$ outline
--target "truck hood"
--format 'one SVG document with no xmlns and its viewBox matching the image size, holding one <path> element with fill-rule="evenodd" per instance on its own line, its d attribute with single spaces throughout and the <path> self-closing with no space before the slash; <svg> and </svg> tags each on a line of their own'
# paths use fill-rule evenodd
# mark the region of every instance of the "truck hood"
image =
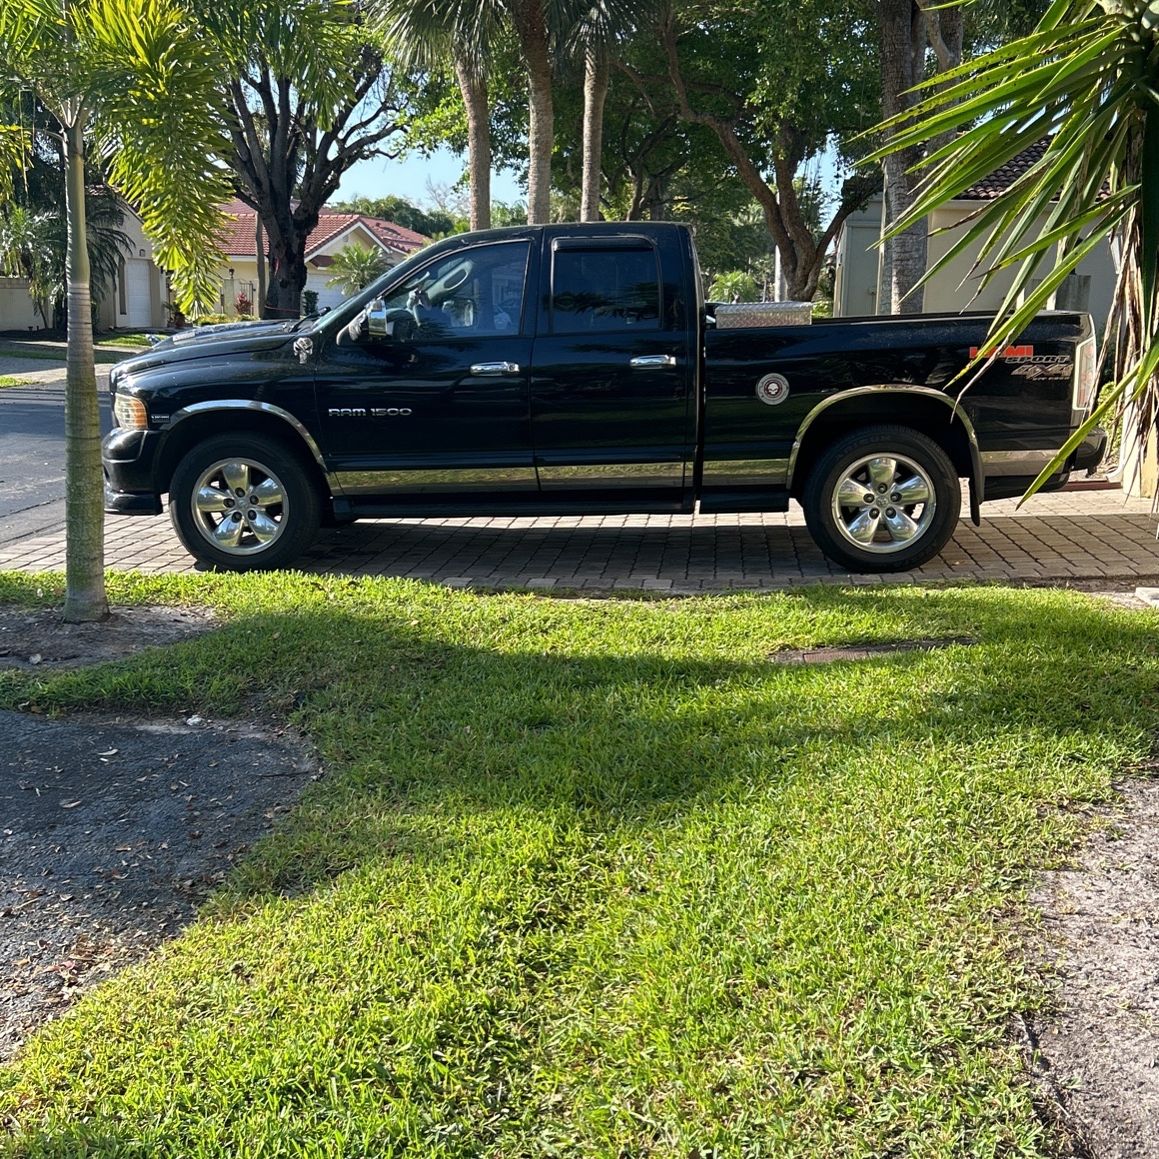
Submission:
<svg viewBox="0 0 1159 1159">
<path fill-rule="evenodd" d="M 160 341 L 149 350 L 117 364 L 112 375 L 113 380 L 141 374 L 157 368 L 204 358 L 251 354 L 278 347 L 292 340 L 296 321 L 256 321 L 216 324 L 183 330 Z M 309 333 L 309 327 L 303 327 L 302 334 Z"/>
</svg>

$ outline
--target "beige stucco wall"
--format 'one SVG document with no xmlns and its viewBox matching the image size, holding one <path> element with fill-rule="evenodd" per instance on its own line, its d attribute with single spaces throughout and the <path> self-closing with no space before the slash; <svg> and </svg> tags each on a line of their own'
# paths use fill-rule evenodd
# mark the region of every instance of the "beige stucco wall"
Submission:
<svg viewBox="0 0 1159 1159">
<path fill-rule="evenodd" d="M 30 329 L 37 330 L 43 328 L 43 322 L 28 292 L 26 279 L 11 277 L 0 277 L 0 330 L 23 331 Z"/>
<path fill-rule="evenodd" d="M 96 323 L 98 329 L 131 328 L 160 328 L 167 325 L 165 276 L 152 262 L 152 246 L 135 214 L 127 208 L 120 230 L 129 238 L 131 244 L 123 255 L 126 291 L 122 296 L 118 283 L 113 285 L 97 308 Z M 18 278 L 0 278 L 0 330 L 42 329 L 43 322 L 27 292 L 26 280 Z M 128 293 L 130 285 L 134 292 Z"/>
<path fill-rule="evenodd" d="M 881 228 L 881 202 L 879 197 L 847 221 L 838 246 L 835 315 L 854 316 L 877 313 L 880 294 L 878 249 L 874 248 Z M 925 285 L 924 312 L 995 311 L 1014 279 L 1013 269 L 995 277 L 984 290 L 980 290 L 980 279 L 972 269 L 981 245 L 980 239 Z M 1109 311 L 1116 277 L 1108 246 L 1099 247 L 1078 269 L 1078 275 L 1090 277 L 1089 309 L 1101 331 Z M 932 219 L 928 255 L 931 264 L 948 251 L 960 235 L 953 226 L 978 207 L 978 202 L 952 202 L 936 212 Z M 1042 265 L 1038 278 L 1054 266 L 1053 257 Z"/>
</svg>

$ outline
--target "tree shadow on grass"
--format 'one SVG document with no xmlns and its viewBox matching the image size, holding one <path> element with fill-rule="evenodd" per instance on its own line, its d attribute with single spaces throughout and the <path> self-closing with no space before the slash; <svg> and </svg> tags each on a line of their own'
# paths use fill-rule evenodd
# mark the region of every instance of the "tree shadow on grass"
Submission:
<svg viewBox="0 0 1159 1159">
<path fill-rule="evenodd" d="M 909 593 L 888 590 L 848 593 L 831 590 L 782 594 L 766 604 L 826 617 L 897 626 L 893 639 L 970 634 L 978 643 L 964 652 L 889 654 L 801 669 L 730 657 L 716 648 L 703 658 L 627 643 L 616 656 L 590 641 L 582 608 L 571 610 L 574 643 L 546 624 L 545 648 L 505 640 L 502 622 L 478 618 L 444 629 L 402 607 L 325 606 L 247 616 L 206 637 L 123 664 L 115 677 L 80 672 L 55 684 L 73 702 L 196 706 L 215 714 L 244 702 L 290 712 L 319 746 L 330 775 L 264 850 L 268 872 L 252 876 L 249 888 L 299 894 L 400 847 L 399 820 L 404 819 L 410 857 L 419 831 L 426 846 L 441 846 L 437 820 L 505 810 L 564 818 L 595 831 L 618 825 L 649 826 L 757 786 L 764 792 L 798 773 L 802 752 L 810 769 L 823 773 L 826 747 L 873 747 L 934 738 L 946 752 L 964 751 L 988 736 L 1090 731 L 1093 719 L 1118 728 L 1154 706 L 1152 632 L 1149 622 L 1076 601 L 1039 610 L 1032 603 L 996 600 L 988 589 L 962 589 L 932 596 L 916 610 Z M 737 598 L 733 608 L 759 607 L 763 597 Z M 825 644 L 865 642 L 863 637 L 817 640 Z M 470 639 L 493 634 L 497 645 Z"/>
<path fill-rule="evenodd" d="M 944 961 L 896 922 L 915 896 L 964 914 L 976 888 L 990 906 L 1050 844 L 1037 836 L 1036 811 L 1105 791 L 1105 778 L 1083 770 L 1106 759 L 1098 737 L 1117 736 L 1123 750 L 1157 719 L 1154 623 L 1078 602 L 958 590 L 916 602 L 912 592 L 811 593 L 727 602 L 719 616 L 753 615 L 752 631 L 805 611 L 814 617 L 818 644 L 957 633 L 978 639 L 976 646 L 795 668 L 770 663 L 764 650 L 737 658 L 705 622 L 702 651 L 665 637 L 662 607 L 639 636 L 626 613 L 620 637 L 592 620 L 618 613 L 578 607 L 544 614 L 542 641 L 510 632 L 504 609 L 457 619 L 463 596 L 422 613 L 405 601 L 370 608 L 341 600 L 242 617 L 219 632 L 110 670 L 59 677 L 49 690 L 58 703 L 191 705 L 213 713 L 255 691 L 296 716 L 320 748 L 329 771 L 210 908 L 220 946 L 208 979 L 191 963 L 168 959 L 175 1004 L 234 1036 L 249 1082 L 282 1095 L 284 1113 L 309 1119 L 336 1077 L 312 1055 L 328 1045 L 324 1025 L 297 1050 L 263 1055 L 267 1039 L 290 1033 L 275 972 L 255 994 L 248 981 L 266 959 L 311 977 L 300 946 L 317 938 L 340 963 L 326 967 L 327 1016 L 351 1041 L 364 1034 L 392 1082 L 417 1059 L 460 1060 L 405 1091 L 431 1115 L 431 1140 L 445 1123 L 470 1124 L 485 1105 L 496 1114 L 495 1134 L 519 1130 L 492 1103 L 499 1088 L 526 1114 L 535 1097 L 509 1091 L 535 1053 L 545 1011 L 584 948 L 583 929 L 638 895 L 643 906 L 590 968 L 621 970 L 656 889 L 669 888 L 693 910 L 734 905 L 750 939 L 783 923 L 805 896 L 852 891 L 857 906 L 802 935 L 804 947 L 771 939 L 742 988 L 710 1000 L 740 1010 L 767 975 L 772 988 L 810 961 L 822 996 L 851 933 L 879 940 L 907 986 L 900 1001 L 917 1011 L 910 1041 L 919 1071 L 951 1067 L 954 1049 L 921 1042 L 923 1002 Z M 828 862 L 795 862 L 778 898 L 790 914 L 741 912 L 788 845 L 813 839 L 809 825 L 843 836 L 865 829 L 889 845 L 863 867 L 818 843 Z M 391 1019 L 417 999 L 394 962 L 421 963 L 432 995 L 427 1038 L 391 1038 Z M 213 1088 L 196 1082 L 174 1094 L 186 1132 Z M 385 1088 L 356 1056 L 344 1098 Z M 751 891 L 711 865 L 740 851 L 753 875 Z M 71 1153 L 47 1130 L 20 1155 Z M 726 943 L 691 947 L 691 961 L 742 952 Z M 697 830 L 696 865 L 683 869 L 683 830 Z M 889 875 L 924 858 L 932 864 L 930 879 Z M 872 976 L 850 1003 L 877 1001 Z M 99 1134 L 119 1111 L 103 1108 L 91 1129 Z M 52 1045 L 67 1060 L 77 1045 L 64 1034 Z M 853 640 L 835 636 L 842 623 L 861 624 Z M 907 1064 L 895 1059 L 892 1083 L 904 1083 Z M 1033 743 L 1036 773 L 1020 770 Z M 972 877 L 971 859 L 994 867 Z M 1009 819 L 1028 822 L 1016 841 Z M 949 948 L 954 971 L 970 968 Z"/>
</svg>

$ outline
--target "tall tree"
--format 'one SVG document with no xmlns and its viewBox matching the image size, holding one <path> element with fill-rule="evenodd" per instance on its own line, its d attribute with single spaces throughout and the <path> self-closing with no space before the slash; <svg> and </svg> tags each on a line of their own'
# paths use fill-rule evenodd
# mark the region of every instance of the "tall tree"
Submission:
<svg viewBox="0 0 1159 1159">
<path fill-rule="evenodd" d="M 815 292 L 828 249 L 848 215 L 864 204 L 876 183 L 861 174 L 847 180 L 819 237 L 810 230 L 795 180 L 806 163 L 834 140 L 840 145 L 878 116 L 880 87 L 876 69 L 867 67 L 865 43 L 872 27 L 838 0 L 762 0 L 761 4 L 727 6 L 695 0 L 686 0 L 668 14 L 658 33 L 680 116 L 712 130 L 741 181 L 761 207 L 768 233 L 775 243 L 790 296 L 809 301 Z M 654 83 L 650 77 L 639 76 L 641 84 Z"/>
<path fill-rule="evenodd" d="M 66 588 L 64 616 L 69 623 L 98 620 L 108 616 L 103 571 L 103 486 L 92 332 L 90 276 L 84 194 L 87 152 L 91 145 L 110 157 L 109 181 L 139 209 L 159 261 L 174 271 L 174 287 L 187 299 L 209 295 L 217 259 L 214 232 L 219 220 L 217 209 L 228 188 L 221 171 L 211 164 L 218 58 L 174 0 L 5 0 L 0 7 L 0 42 L 5 45 L 5 68 L 0 77 L 0 104 L 15 106 L 31 92 L 49 113 L 64 161 L 67 222 L 68 345 L 66 379 Z M 11 160 L 28 152 L 27 126 L 8 124 L 0 132 L 0 146 Z M 0 196 L 11 196 L 10 180 Z"/>
<path fill-rule="evenodd" d="M 337 190 L 342 175 L 358 161 L 388 152 L 390 141 L 402 130 L 402 102 L 375 23 L 366 21 L 351 0 L 277 0 L 251 6 L 208 0 L 186 0 L 195 6 L 199 21 L 218 41 L 235 47 L 223 75 L 229 107 L 215 153 L 231 170 L 236 194 L 255 211 L 263 226 L 270 260 L 263 316 L 297 317 L 307 275 L 305 256 L 307 236 L 317 227 L 320 209 Z"/>
<path fill-rule="evenodd" d="M 552 82 L 558 25 L 553 26 L 552 17 L 558 17 L 560 10 L 559 0 L 504 0 L 513 27 L 527 78 L 529 110 L 528 129 L 528 219 L 531 224 L 543 224 L 550 220 L 551 162 L 554 139 L 554 112 Z"/>
<path fill-rule="evenodd" d="M 621 0 L 592 0 L 591 4 L 579 17 L 572 31 L 571 42 L 583 62 L 583 142 L 580 221 L 599 221 L 602 178 L 604 115 L 609 88 L 613 55 L 619 43 L 631 37 L 641 21 L 648 24 L 650 9 L 654 19 L 659 3 L 625 3 Z"/>
<path fill-rule="evenodd" d="M 892 152 L 931 146 L 914 203 L 891 228 L 900 233 L 1030 147 L 1045 142 L 1043 155 L 998 197 L 982 206 L 930 273 L 936 273 L 972 247 L 980 246 L 978 261 L 984 282 L 1013 269 L 1012 279 L 978 360 L 982 362 L 1012 341 L 1089 254 L 1109 241 L 1119 256 L 1118 282 L 1106 333 L 1115 335 L 1114 380 L 1088 418 L 1036 481 L 1036 487 L 1057 471 L 1088 431 L 1124 403 L 1132 407 L 1140 441 L 1154 433 L 1159 402 L 1159 60 L 1159 5 L 1133 0 L 1053 0 L 1034 32 L 944 75 L 939 85 L 900 119 L 885 124 Z"/>
</svg>

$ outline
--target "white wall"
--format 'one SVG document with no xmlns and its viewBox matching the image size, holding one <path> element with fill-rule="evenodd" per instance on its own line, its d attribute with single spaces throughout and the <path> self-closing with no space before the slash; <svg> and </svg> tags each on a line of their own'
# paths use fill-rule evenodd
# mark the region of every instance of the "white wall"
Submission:
<svg viewBox="0 0 1159 1159">
<path fill-rule="evenodd" d="M 26 278 L 0 277 L 0 330 L 24 331 L 30 328 L 39 329 L 43 328 L 43 321 L 28 293 Z"/>
</svg>

